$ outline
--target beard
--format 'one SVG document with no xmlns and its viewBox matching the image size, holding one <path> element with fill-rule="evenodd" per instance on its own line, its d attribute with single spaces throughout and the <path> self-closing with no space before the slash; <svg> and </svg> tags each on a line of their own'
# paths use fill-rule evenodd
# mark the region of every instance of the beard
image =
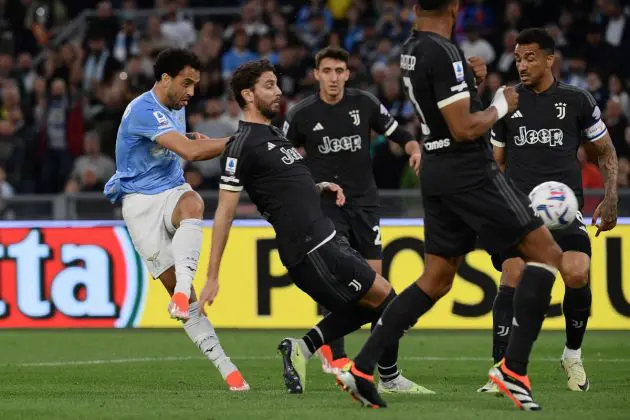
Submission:
<svg viewBox="0 0 630 420">
<path fill-rule="evenodd" d="M 275 111 L 273 108 L 275 102 L 267 103 L 264 102 L 258 98 L 255 98 L 254 104 L 261 114 L 261 115 L 270 120 L 274 119 L 278 115 L 279 111 Z"/>
</svg>

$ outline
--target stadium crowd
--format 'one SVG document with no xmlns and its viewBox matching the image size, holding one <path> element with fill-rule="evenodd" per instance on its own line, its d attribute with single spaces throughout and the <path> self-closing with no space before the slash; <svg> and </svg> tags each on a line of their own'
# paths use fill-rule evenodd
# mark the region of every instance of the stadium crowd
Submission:
<svg viewBox="0 0 630 420">
<path fill-rule="evenodd" d="M 400 46 L 412 28 L 414 0 L 317 0 L 298 2 L 271 0 L 249 0 L 241 2 L 239 14 L 188 19 L 181 9 L 192 7 L 235 7 L 235 1 L 155 0 L 94 1 L 70 0 L 1 0 L 0 9 L 0 198 L 14 194 L 100 191 L 114 170 L 114 152 L 117 127 L 127 104 L 139 94 L 151 88 L 154 80 L 152 65 L 156 54 L 166 46 L 188 47 L 198 54 L 204 65 L 200 83 L 187 112 L 189 131 L 199 131 L 211 137 L 225 137 L 234 132 L 241 114 L 237 103 L 228 96 L 227 81 L 241 63 L 264 56 L 277 66 L 280 86 L 284 93 L 283 112 L 318 87 L 312 73 L 314 52 L 326 45 L 341 46 L 351 52 L 351 86 L 369 90 L 377 96 L 400 122 L 418 134 L 413 108 L 402 93 L 398 58 Z M 628 187 L 630 168 L 630 93 L 630 6 L 621 0 L 462 0 L 455 37 L 466 57 L 480 56 L 488 63 L 489 75 L 480 89 L 484 101 L 489 102 L 500 85 L 519 80 L 512 54 L 517 31 L 532 26 L 545 27 L 558 44 L 557 78 L 590 91 L 600 105 L 619 157 L 619 186 Z M 417 186 L 418 179 L 406 166 L 407 159 L 398 145 L 375 135 L 372 150 L 377 185 L 385 190 Z M 89 20 L 84 35 L 53 48 L 49 34 L 69 22 L 87 7 L 93 7 L 97 14 Z M 215 189 L 220 169 L 217 161 L 185 163 L 187 181 L 195 188 Z M 586 188 L 603 188 L 603 180 L 596 166 L 579 153 Z M 149 17 L 139 17 L 137 11 L 144 9 L 156 11 Z M 46 57 L 34 66 L 34 58 L 43 52 Z"/>
</svg>

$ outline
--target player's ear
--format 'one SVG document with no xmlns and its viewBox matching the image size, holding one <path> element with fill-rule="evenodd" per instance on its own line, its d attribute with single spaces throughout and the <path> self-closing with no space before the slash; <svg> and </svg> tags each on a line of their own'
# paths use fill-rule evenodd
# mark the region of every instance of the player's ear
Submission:
<svg viewBox="0 0 630 420">
<path fill-rule="evenodd" d="M 556 57 L 556 55 L 554 54 L 548 54 L 546 57 L 546 66 L 549 70 L 550 69 L 553 67 Z"/>
<path fill-rule="evenodd" d="M 168 86 L 169 85 L 170 85 L 172 79 L 171 78 L 167 73 L 163 73 L 161 77 L 161 82 Z"/>
<path fill-rule="evenodd" d="M 254 101 L 254 94 L 252 89 L 242 89 L 240 93 L 246 103 L 250 103 Z"/>
</svg>

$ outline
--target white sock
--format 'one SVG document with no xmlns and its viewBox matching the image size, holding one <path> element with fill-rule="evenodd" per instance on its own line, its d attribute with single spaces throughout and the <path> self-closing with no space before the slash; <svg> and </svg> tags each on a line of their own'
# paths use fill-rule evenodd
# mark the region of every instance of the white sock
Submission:
<svg viewBox="0 0 630 420">
<path fill-rule="evenodd" d="M 570 349 L 565 346 L 562 357 L 562 359 L 581 359 L 581 348 L 576 350 L 574 350 Z"/>
<path fill-rule="evenodd" d="M 224 379 L 231 373 L 238 370 L 225 353 L 221 346 L 216 333 L 208 318 L 200 314 L 198 308 L 198 302 L 194 302 L 189 305 L 190 318 L 184 322 L 184 328 L 187 334 L 193 342 L 217 368 Z"/>
<path fill-rule="evenodd" d="M 299 339 L 297 340 L 304 355 L 307 360 L 311 358 L 313 354 L 309 349 L 303 339 Z"/>
<path fill-rule="evenodd" d="M 176 284 L 174 291 L 176 293 L 183 293 L 188 297 L 190 297 L 193 279 L 197 270 L 199 256 L 202 243 L 202 221 L 198 219 L 186 219 L 181 222 L 173 237 L 172 244 L 172 250 L 175 262 Z"/>
</svg>

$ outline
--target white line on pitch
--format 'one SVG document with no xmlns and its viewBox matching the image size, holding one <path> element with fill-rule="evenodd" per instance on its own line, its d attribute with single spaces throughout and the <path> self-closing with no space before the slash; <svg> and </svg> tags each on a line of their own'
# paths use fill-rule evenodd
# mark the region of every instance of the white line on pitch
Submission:
<svg viewBox="0 0 630 420">
<path fill-rule="evenodd" d="M 1 364 L 0 367 L 44 367 L 67 366 L 99 365 L 116 364 L 145 363 L 177 361 L 206 360 L 201 356 L 167 356 L 163 357 L 151 357 L 131 358 L 92 360 L 60 361 L 40 362 L 30 362 L 10 364 Z M 483 357 L 443 357 L 421 356 L 404 356 L 399 359 L 405 361 L 444 361 L 451 362 L 455 361 L 468 362 L 474 362 L 478 361 L 487 362 L 491 362 L 491 358 Z M 584 361 L 594 363 L 626 363 L 630 362 L 630 358 L 586 358 Z M 235 360 L 279 360 L 279 357 L 273 356 L 242 356 L 231 358 Z M 534 358 L 531 362 L 558 362 L 559 358 Z"/>
</svg>

